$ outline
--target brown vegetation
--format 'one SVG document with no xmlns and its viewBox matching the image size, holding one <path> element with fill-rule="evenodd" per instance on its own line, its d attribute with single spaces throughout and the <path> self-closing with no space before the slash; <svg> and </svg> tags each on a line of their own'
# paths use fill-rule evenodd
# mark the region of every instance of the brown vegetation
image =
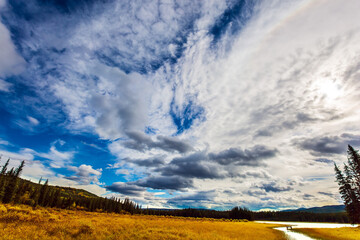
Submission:
<svg viewBox="0 0 360 240">
<path fill-rule="evenodd" d="M 270 225 L 244 221 L 239 221 L 191 218 L 136 215 L 129 215 L 109 213 L 98 213 L 57 209 L 53 208 L 34 208 L 23 205 L 2 205 L 0 207 L 0 239 L 91 239 L 244 239 L 285 239 L 282 233 L 276 230 L 272 229 L 275 225 Z"/>
</svg>

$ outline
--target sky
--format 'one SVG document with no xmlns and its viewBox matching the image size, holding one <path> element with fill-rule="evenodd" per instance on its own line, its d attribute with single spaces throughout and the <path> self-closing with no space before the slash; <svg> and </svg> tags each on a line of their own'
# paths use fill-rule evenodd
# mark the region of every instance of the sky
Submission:
<svg viewBox="0 0 360 240">
<path fill-rule="evenodd" d="M 342 204 L 334 174 L 334 162 L 341 166 L 346 160 L 347 144 L 360 149 L 360 21 L 358 13 L 360 1 L 356 0 L 228 0 L 180 1 L 171 0 L 113 1 L 81 0 L 0 0 L 0 144 L 1 166 L 10 157 L 12 166 L 17 166 L 23 159 L 27 162 L 21 177 L 37 182 L 40 178 L 49 179 L 50 184 L 84 189 L 103 197 L 127 197 L 147 208 L 188 208 L 230 209 L 235 206 L 243 206 L 253 210 L 282 209 Z"/>
</svg>

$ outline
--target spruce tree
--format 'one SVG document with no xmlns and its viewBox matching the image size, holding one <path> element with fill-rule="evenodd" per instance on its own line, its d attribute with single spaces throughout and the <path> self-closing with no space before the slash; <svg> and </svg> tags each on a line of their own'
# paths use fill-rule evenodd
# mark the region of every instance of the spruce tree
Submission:
<svg viewBox="0 0 360 240">
<path fill-rule="evenodd" d="M 13 199 L 16 191 L 17 185 L 17 180 L 19 179 L 14 176 L 12 171 L 10 171 L 10 174 L 9 174 L 7 183 L 5 187 L 3 199 L 2 198 L 3 203 L 10 203 Z"/>
<path fill-rule="evenodd" d="M 2 200 L 4 193 L 4 187 L 6 183 L 6 179 L 5 175 L 7 170 L 7 165 L 8 167 L 9 161 L 10 160 L 9 158 L 2 168 L 1 172 L 0 173 L 0 201 Z"/>
<path fill-rule="evenodd" d="M 23 169 L 25 163 L 24 159 L 19 166 L 15 171 L 15 177 L 19 177 Z"/>
<path fill-rule="evenodd" d="M 341 196 L 344 201 L 345 207 L 348 214 L 349 218 L 352 223 L 360 223 L 360 156 L 358 152 L 352 146 L 348 145 L 348 164 L 344 164 L 344 175 L 342 172 L 335 163 L 336 180 L 339 185 L 339 189 Z"/>
<path fill-rule="evenodd" d="M 51 207 L 58 207 L 60 199 L 60 195 L 61 191 L 60 193 L 60 188 L 58 188 L 55 190 L 55 194 L 54 192 L 51 204 Z"/>
<path fill-rule="evenodd" d="M 45 181 L 47 182 L 43 183 L 45 184 L 41 186 L 38 202 L 39 205 L 44 206 L 45 204 L 46 199 L 44 198 L 47 196 L 48 188 L 48 180 Z"/>
<path fill-rule="evenodd" d="M 10 157 L 2 168 L 1 172 L 0 173 L 1 175 L 5 175 L 7 170 L 8 165 L 10 160 Z"/>
</svg>

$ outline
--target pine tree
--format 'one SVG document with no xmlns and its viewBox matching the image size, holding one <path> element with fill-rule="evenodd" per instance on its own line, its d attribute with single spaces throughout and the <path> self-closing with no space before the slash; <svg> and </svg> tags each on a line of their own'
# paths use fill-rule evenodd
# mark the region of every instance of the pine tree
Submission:
<svg viewBox="0 0 360 240">
<path fill-rule="evenodd" d="M 5 174 L 7 170 L 8 165 L 10 160 L 10 157 L 2 168 L 2 169 L 0 173 L 1 175 L 5 175 Z"/>
<path fill-rule="evenodd" d="M 8 177 L 9 178 L 7 183 L 5 187 L 3 199 L 2 198 L 3 203 L 10 203 L 12 201 L 16 191 L 17 185 L 17 180 L 19 179 L 14 176 L 12 171 L 10 171 L 10 173 Z"/>
<path fill-rule="evenodd" d="M 15 177 L 19 177 L 23 169 L 25 163 L 24 159 L 19 166 L 15 171 Z"/>
<path fill-rule="evenodd" d="M 9 161 L 10 160 L 9 158 L 2 168 L 1 172 L 0 173 L 0 201 L 2 200 L 4 193 L 4 187 L 6 183 L 6 179 L 5 175 L 7 170 L 7 165 L 8 167 Z"/>
<path fill-rule="evenodd" d="M 351 171 L 355 189 L 360 200 L 360 157 L 358 153 L 353 147 L 349 145 L 348 148 L 348 165 Z"/>
<path fill-rule="evenodd" d="M 58 187 L 55 191 L 55 193 L 53 195 L 52 201 L 50 206 L 53 207 L 57 207 L 59 205 L 60 197 L 60 190 Z"/>
<path fill-rule="evenodd" d="M 348 164 L 344 164 L 344 175 L 335 163 L 336 180 L 339 185 L 339 189 L 341 196 L 344 201 L 345 207 L 350 219 L 351 223 L 360 223 L 360 157 L 358 153 L 352 146 L 348 145 Z"/>
<path fill-rule="evenodd" d="M 14 173 L 15 175 L 15 171 L 13 166 L 11 169 L 11 170 L 6 173 L 6 175 L 11 177 L 15 176 Z"/>
<path fill-rule="evenodd" d="M 38 204 L 42 206 L 46 205 L 45 204 L 46 199 L 44 198 L 47 196 L 48 188 L 48 180 L 45 181 L 47 182 L 43 183 L 45 184 L 41 186 L 39 197 Z"/>
</svg>

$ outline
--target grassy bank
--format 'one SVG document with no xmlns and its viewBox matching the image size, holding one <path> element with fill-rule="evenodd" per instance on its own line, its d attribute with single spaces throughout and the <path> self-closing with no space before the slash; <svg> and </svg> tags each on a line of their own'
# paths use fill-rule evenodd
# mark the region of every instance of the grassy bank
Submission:
<svg viewBox="0 0 360 240">
<path fill-rule="evenodd" d="M 46 208 L 31 209 L 33 208 L 23 205 L 2 205 L 0 207 L 0 239 L 111 239 L 220 239 L 285 239 L 281 232 L 271 229 L 274 225 L 263 224 L 251 222 L 237 222 L 208 219 L 182 218 L 168 217 L 133 215 L 126 215 L 102 213 L 96 213 Z"/>
<path fill-rule="evenodd" d="M 102 213 L 93 213 L 87 212 L 45 208 L 32 209 L 31 207 L 23 205 L 0 205 L 0 239 L 245 239 L 285 239 L 280 231 L 271 229 L 272 225 L 249 222 L 236 222 L 207 219 L 182 218 L 134 215 L 126 215 Z"/>
<path fill-rule="evenodd" d="M 304 229 L 296 229 L 296 231 L 303 233 L 309 236 L 317 239 L 326 240 L 359 240 L 360 238 L 360 227 L 352 228 L 347 228 L 343 227 L 345 228 L 316 228 L 312 229 L 308 228 Z"/>
</svg>

